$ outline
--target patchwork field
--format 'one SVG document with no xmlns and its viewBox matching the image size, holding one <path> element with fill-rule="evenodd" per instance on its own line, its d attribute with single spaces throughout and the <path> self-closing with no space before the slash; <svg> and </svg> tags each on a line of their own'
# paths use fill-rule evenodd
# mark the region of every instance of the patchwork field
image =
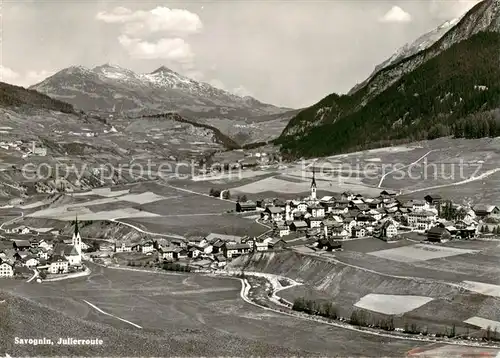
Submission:
<svg viewBox="0 0 500 358">
<path fill-rule="evenodd" d="M 500 297 L 500 286 L 486 283 L 470 281 L 463 281 L 465 287 L 470 290 L 484 295 L 495 297 Z"/>
<path fill-rule="evenodd" d="M 406 262 L 423 261 L 446 257 L 471 253 L 475 253 L 478 251 L 460 249 L 433 245 L 417 244 L 418 245 L 407 246 L 372 252 L 368 254 L 395 261 Z"/>
<path fill-rule="evenodd" d="M 483 329 L 487 329 L 490 328 L 492 332 L 493 331 L 500 331 L 500 322 L 496 321 L 493 321 L 485 318 L 477 317 L 472 317 L 467 320 L 463 322 L 479 327 Z"/>
<path fill-rule="evenodd" d="M 201 214 L 199 215 L 187 214 L 182 216 L 164 216 L 160 218 L 144 218 L 122 219 L 121 222 L 125 222 L 155 233 L 185 235 L 185 236 L 194 235 L 204 235 L 213 232 L 224 234 L 243 236 L 248 235 L 253 236 L 257 236 L 269 230 L 268 228 L 254 222 L 243 217 L 227 214 L 222 215 L 218 214 Z"/>
<path fill-rule="evenodd" d="M 236 280 L 211 278 L 205 276 L 174 274 L 154 274 L 92 267 L 94 272 L 90 276 L 58 283 L 29 284 L 17 281 L 10 281 L 1 288 L 11 294 L 0 294 L 6 302 L 0 304 L 0 354 L 7 353 L 14 356 L 38 355 L 135 356 L 143 355 L 202 356 L 245 356 L 249 353 L 258 356 L 329 356 L 334 349 L 337 354 L 344 356 L 364 356 L 368 355 L 387 356 L 401 356 L 419 343 L 367 335 L 265 311 L 248 304 L 239 298 L 241 283 Z M 104 340 L 104 345 L 91 347 L 73 346 L 26 346 L 14 345 L 14 337 L 33 337 L 33 335 L 55 339 L 60 336 L 71 336 L 79 338 L 98 337 Z"/>
<path fill-rule="evenodd" d="M 419 296 L 399 295 L 368 294 L 355 303 L 354 306 L 360 308 L 389 315 L 398 315 L 406 313 L 422 306 L 432 301 L 432 298 Z"/>
</svg>

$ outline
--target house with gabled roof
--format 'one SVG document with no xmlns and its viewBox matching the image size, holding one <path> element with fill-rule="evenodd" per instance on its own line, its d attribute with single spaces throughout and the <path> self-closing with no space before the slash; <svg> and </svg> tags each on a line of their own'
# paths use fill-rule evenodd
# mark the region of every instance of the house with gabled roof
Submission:
<svg viewBox="0 0 500 358">
<path fill-rule="evenodd" d="M 351 191 L 346 191 L 341 194 L 341 199 L 344 200 L 349 201 L 354 199 L 355 197 L 354 193 Z"/>
<path fill-rule="evenodd" d="M 302 220 L 295 220 L 297 221 L 293 221 L 290 225 L 290 230 L 293 231 L 303 231 L 307 230 L 308 226 L 307 222 Z"/>
<path fill-rule="evenodd" d="M 478 204 L 474 206 L 473 205 L 472 209 L 477 217 L 481 218 L 485 218 L 492 215 L 499 215 L 500 213 L 500 209 L 496 206 L 494 205 Z"/>
<path fill-rule="evenodd" d="M 383 197 L 395 197 L 397 194 L 397 192 L 393 190 L 386 189 L 386 190 L 381 191 L 380 196 Z"/>
</svg>

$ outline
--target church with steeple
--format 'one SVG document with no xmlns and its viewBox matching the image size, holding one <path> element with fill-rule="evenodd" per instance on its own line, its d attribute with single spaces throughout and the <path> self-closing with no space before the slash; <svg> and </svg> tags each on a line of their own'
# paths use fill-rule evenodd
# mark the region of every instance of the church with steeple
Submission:
<svg viewBox="0 0 500 358">
<path fill-rule="evenodd" d="M 312 174 L 312 178 L 310 188 L 310 195 L 305 199 L 308 204 L 311 205 L 318 204 L 319 202 L 318 198 L 317 197 L 317 186 L 315 178 L 315 169 L 313 168 Z"/>
<path fill-rule="evenodd" d="M 71 244 L 60 243 L 56 244 L 53 250 L 53 255 L 64 258 L 68 261 L 70 266 L 81 266 L 82 260 L 82 241 L 78 225 L 78 220 L 76 216 L 74 230 L 71 241 Z"/>
</svg>

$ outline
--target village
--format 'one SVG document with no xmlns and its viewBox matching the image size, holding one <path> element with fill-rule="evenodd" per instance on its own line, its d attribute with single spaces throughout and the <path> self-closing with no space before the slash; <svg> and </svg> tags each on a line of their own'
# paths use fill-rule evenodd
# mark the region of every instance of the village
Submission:
<svg viewBox="0 0 500 358">
<path fill-rule="evenodd" d="M 82 262 L 87 260 L 108 265 L 155 267 L 170 270 L 210 269 L 215 270 L 223 268 L 236 257 L 252 253 L 276 250 L 306 248 L 312 252 L 331 252 L 342 250 L 343 242 L 360 239 L 382 240 L 389 243 L 407 238 L 430 243 L 442 243 L 453 239 L 464 240 L 500 233 L 498 224 L 499 208 L 492 205 L 460 206 L 437 195 L 427 195 L 421 200 L 401 200 L 395 191 L 383 190 L 378 197 L 367 197 L 349 192 L 334 196 L 317 197 L 317 184 L 313 173 L 308 197 L 295 200 L 268 199 L 248 200 L 243 194 L 235 204 L 235 215 L 254 215 L 261 224 L 269 228 L 267 232 L 257 237 L 241 236 L 213 233 L 203 236 L 166 239 L 150 236 L 140 242 L 128 243 L 119 240 L 101 245 L 83 242 L 79 230 L 77 217 L 71 240 L 60 240 L 58 231 L 51 232 L 53 239 L 13 240 L 11 249 L 0 249 L 0 277 L 31 277 L 40 279 L 60 275 L 82 272 L 85 268 Z M 9 231 L 20 236 L 29 234 L 31 230 L 23 225 Z"/>
<path fill-rule="evenodd" d="M 82 241 L 78 226 L 78 220 L 75 221 L 75 229 L 71 239 L 67 240 L 56 240 L 56 235 L 59 232 L 53 234 L 54 239 L 39 239 L 35 236 L 29 240 L 23 239 L 13 239 L 11 248 L 0 248 L 0 278 L 8 278 L 17 277 L 22 278 L 31 277 L 31 279 L 37 278 L 40 280 L 45 279 L 49 276 L 74 273 L 83 272 L 85 268 L 83 262 L 86 257 L 84 252 L 90 249 L 89 245 Z M 30 233 L 30 228 L 24 227 L 15 228 L 11 231 L 20 235 L 26 235 Z"/>
</svg>

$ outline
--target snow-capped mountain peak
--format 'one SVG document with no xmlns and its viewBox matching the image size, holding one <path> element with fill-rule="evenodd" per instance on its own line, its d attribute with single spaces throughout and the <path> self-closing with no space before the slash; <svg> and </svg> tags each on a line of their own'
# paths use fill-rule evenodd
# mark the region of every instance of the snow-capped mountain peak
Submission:
<svg viewBox="0 0 500 358">
<path fill-rule="evenodd" d="M 132 81 L 130 80 L 136 81 L 139 77 L 132 71 L 115 64 L 106 63 L 102 65 L 94 67 L 91 71 L 97 74 L 102 78 L 106 79 L 126 81 Z"/>
<path fill-rule="evenodd" d="M 377 66 L 372 74 L 373 75 L 380 70 L 393 64 L 398 61 L 411 56 L 430 47 L 444 35 L 448 31 L 459 22 L 461 18 L 454 18 L 456 19 L 449 20 L 443 23 L 436 28 L 428 32 L 421 36 L 411 43 L 406 44 L 400 48 L 388 59 L 382 63 Z"/>
<path fill-rule="evenodd" d="M 153 71 L 150 73 L 151 75 L 161 73 L 176 73 L 176 72 L 165 66 L 162 66 L 157 69 Z"/>
</svg>

